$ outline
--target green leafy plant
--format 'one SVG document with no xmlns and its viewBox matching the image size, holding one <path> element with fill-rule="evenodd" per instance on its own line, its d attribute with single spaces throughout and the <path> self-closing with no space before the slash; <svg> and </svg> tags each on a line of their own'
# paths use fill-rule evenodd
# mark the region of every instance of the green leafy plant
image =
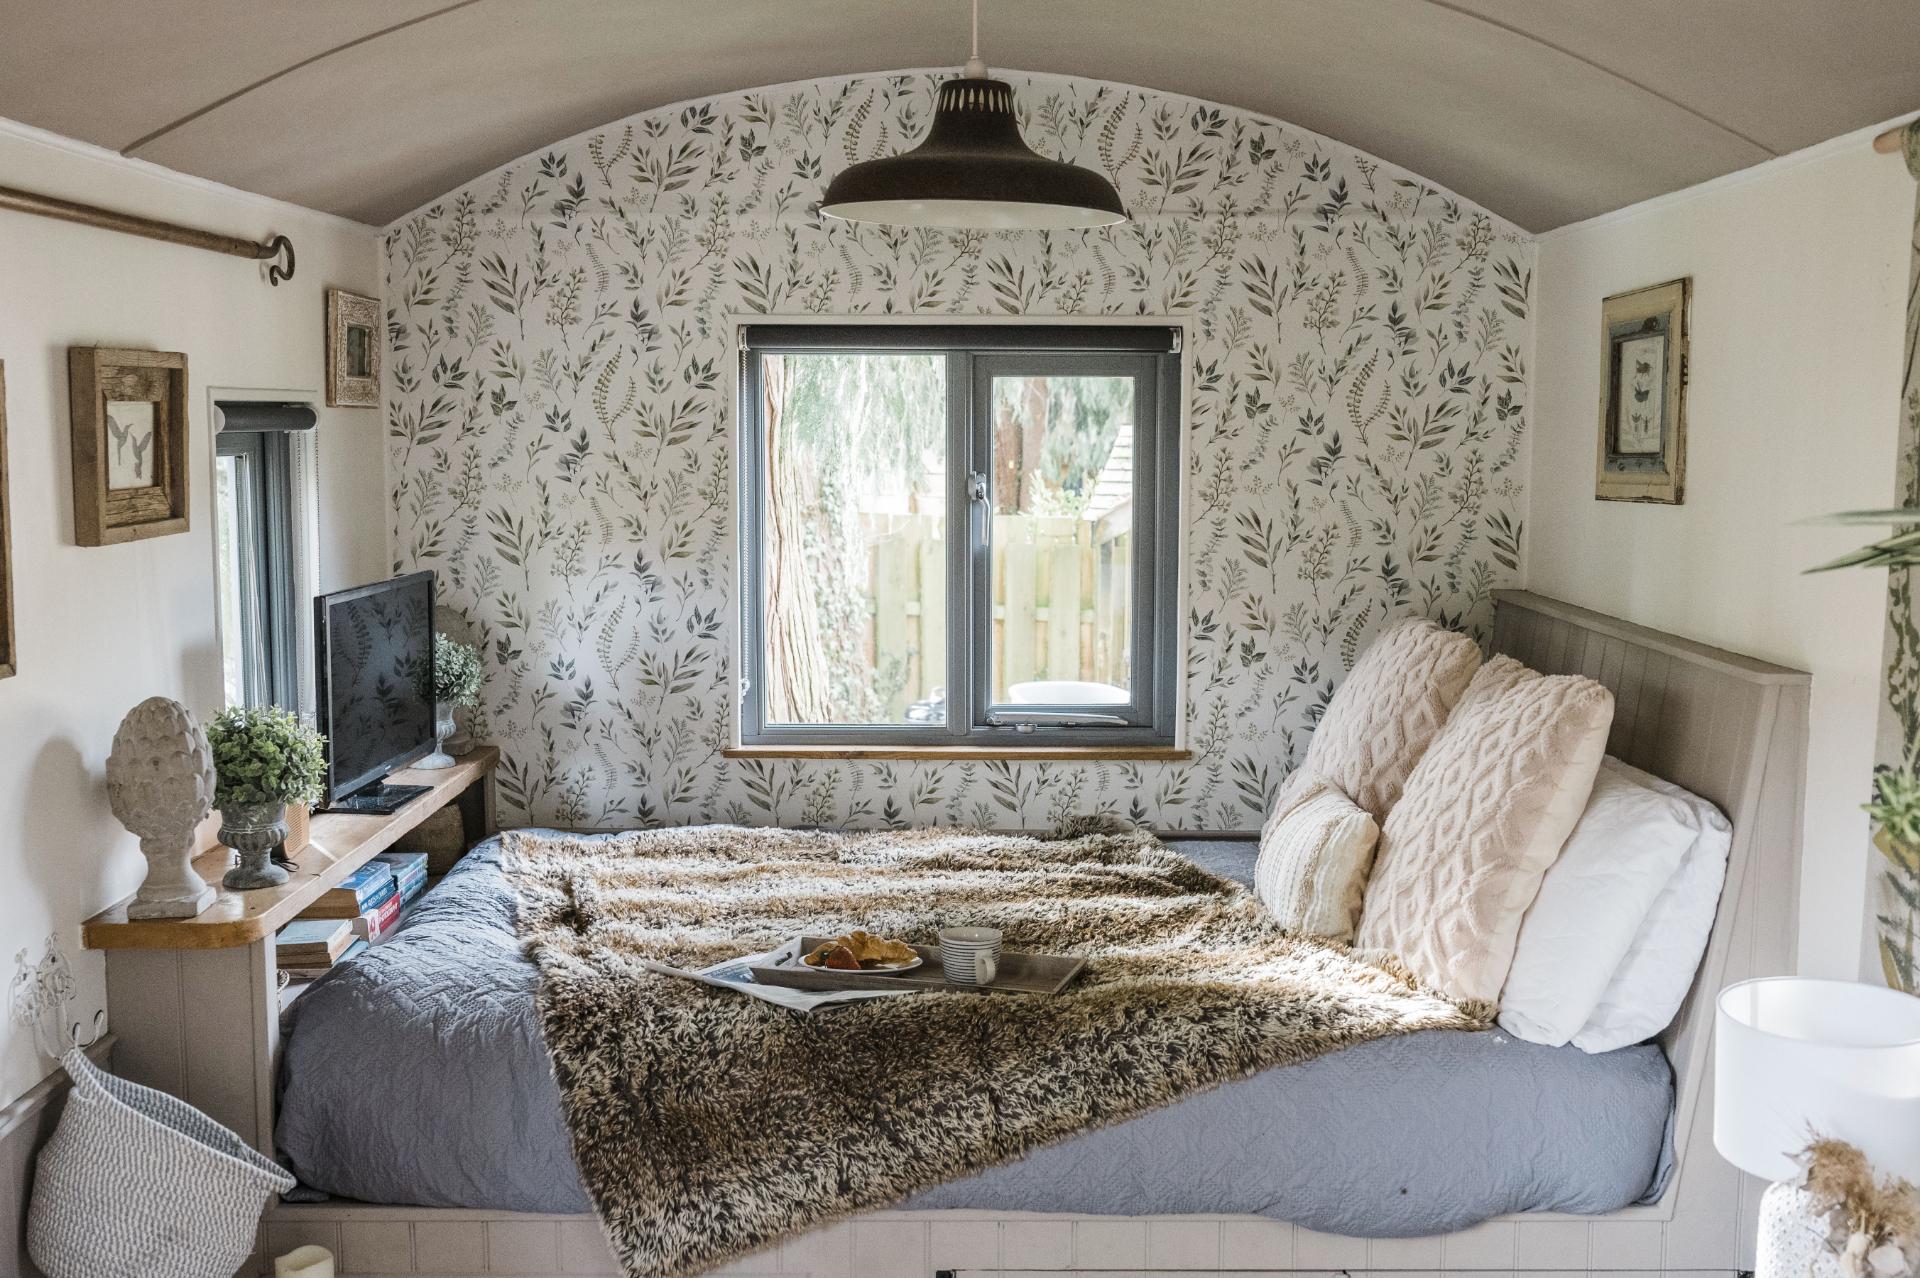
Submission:
<svg viewBox="0 0 1920 1278">
<path fill-rule="evenodd" d="M 1831 561 L 1806 570 L 1810 574 L 1852 567 L 1879 568 L 1905 568 L 1920 565 L 1920 507 L 1846 512 L 1806 521 L 1812 524 L 1845 525 L 1890 525 L 1898 529 L 1895 533 Z"/>
<path fill-rule="evenodd" d="M 323 735 L 286 710 L 273 706 L 229 708 L 214 719 L 206 731 L 217 773 L 215 804 L 222 809 L 247 804 L 278 803 L 311 805 L 320 798 L 325 767 Z"/>
<path fill-rule="evenodd" d="M 436 632 L 435 639 L 432 699 L 451 705 L 463 707 L 475 704 L 481 679 L 480 657 L 476 648 Z"/>
<path fill-rule="evenodd" d="M 1888 569 L 1888 617 L 1893 647 L 1887 665 L 1886 703 L 1898 718 L 1905 746 L 1902 766 L 1876 770 L 1873 800 L 1864 806 L 1877 829 L 1873 842 L 1887 863 L 1881 877 L 1883 910 L 1876 910 L 1877 938 L 1884 977 L 1890 986 L 1914 993 L 1920 973 L 1920 955 L 1915 954 L 1920 935 L 1920 779 L 1913 766 L 1920 753 L 1920 634 L 1913 621 L 1913 584 L 1908 570 L 1920 565 L 1920 509 L 1909 492 L 1905 507 L 1847 512 L 1806 522 L 1831 525 L 1891 525 L 1893 534 L 1807 571 L 1814 573 L 1854 567 Z"/>
<path fill-rule="evenodd" d="M 1895 988 L 1914 990 L 1916 973 L 1916 914 L 1920 914 L 1920 778 L 1911 767 L 1881 769 L 1876 773 L 1873 800 L 1864 806 L 1878 830 L 1874 843 L 1888 863 L 1883 875 L 1887 904 L 1897 912 L 1878 914 L 1880 954 L 1886 979 Z"/>
</svg>

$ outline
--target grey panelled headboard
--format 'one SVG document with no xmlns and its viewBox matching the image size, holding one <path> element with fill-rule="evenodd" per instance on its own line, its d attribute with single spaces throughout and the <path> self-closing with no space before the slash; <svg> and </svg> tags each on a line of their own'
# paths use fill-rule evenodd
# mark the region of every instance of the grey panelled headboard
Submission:
<svg viewBox="0 0 1920 1278">
<path fill-rule="evenodd" d="M 1794 968 L 1810 675 L 1687 640 L 1524 591 L 1499 591 L 1492 648 L 1545 673 L 1584 674 L 1608 686 L 1617 699 L 1608 752 L 1715 802 L 1733 823 L 1733 841 L 1720 909 L 1706 956 L 1679 1016 L 1661 1039 L 1677 1076 L 1674 1145 L 1681 1163 L 1661 1205 L 1714 1188 L 1701 1182 L 1739 1175 L 1713 1153 L 1710 1135 L 1710 1047 L 1714 997 L 1724 986 L 1747 977 L 1791 972 Z M 1743 1224 L 1757 1211 L 1757 1181 L 1744 1186 L 1740 1218 L 1727 1222 L 1732 1238 L 1749 1250 L 1754 1233 Z"/>
</svg>

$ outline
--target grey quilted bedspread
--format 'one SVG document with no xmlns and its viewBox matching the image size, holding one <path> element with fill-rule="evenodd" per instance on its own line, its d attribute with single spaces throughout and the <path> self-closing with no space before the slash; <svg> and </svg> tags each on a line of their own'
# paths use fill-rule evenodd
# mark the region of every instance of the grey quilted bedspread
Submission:
<svg viewBox="0 0 1920 1278">
<path fill-rule="evenodd" d="M 1672 1075 L 1659 1049 L 1648 1044 L 1599 1056 L 1526 1044 L 1496 1031 L 1435 1031 L 1373 1041 L 1296 1066 L 1269 1069 L 1149 1114 L 1042 1149 L 1024 1160 L 944 1185 L 910 1200 L 907 1206 L 1122 1214 L 1256 1213 L 1347 1236 L 1412 1236 L 1455 1230 L 1499 1214 L 1521 1210 L 1610 1211 L 1652 1195 L 1666 1177 Z M 533 1003 L 538 975 L 515 944 L 512 894 L 499 870 L 496 842 L 482 844 L 416 906 L 397 937 L 340 966 L 296 1001 L 288 1014 L 278 1139 L 284 1162 L 310 1189 L 371 1202 L 558 1212 L 591 1210 L 575 1169 Z M 1251 844 L 1222 842 L 1174 845 L 1207 868 L 1245 883 L 1251 877 Z"/>
</svg>

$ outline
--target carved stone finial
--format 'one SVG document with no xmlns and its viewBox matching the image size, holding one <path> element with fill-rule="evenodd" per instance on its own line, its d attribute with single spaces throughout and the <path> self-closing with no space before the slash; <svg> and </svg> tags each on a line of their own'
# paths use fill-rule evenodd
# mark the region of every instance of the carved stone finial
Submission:
<svg viewBox="0 0 1920 1278">
<path fill-rule="evenodd" d="M 192 867 L 196 829 L 210 811 L 215 789 L 215 771 L 207 738 L 192 713 L 177 701 L 157 696 L 143 701 L 126 715 L 116 733 L 107 765 L 108 802 L 115 817 L 140 840 L 149 871 L 128 911 L 129 918 L 190 917 L 205 909 L 217 895 Z"/>
</svg>

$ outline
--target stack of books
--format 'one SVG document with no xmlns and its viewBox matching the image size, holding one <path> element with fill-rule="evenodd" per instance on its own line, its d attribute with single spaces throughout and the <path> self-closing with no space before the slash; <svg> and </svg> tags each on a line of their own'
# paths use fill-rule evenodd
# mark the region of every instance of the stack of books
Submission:
<svg viewBox="0 0 1920 1278">
<path fill-rule="evenodd" d="M 346 919 L 301 919 L 289 923 L 277 933 L 275 949 L 277 967 L 295 981 L 312 979 L 323 973 L 353 949 L 356 942 L 353 929 Z"/>
<path fill-rule="evenodd" d="M 426 890 L 428 857 L 421 852 L 389 852 L 378 854 L 321 897 L 301 915 L 302 919 L 342 921 L 362 943 L 380 943 L 398 927 L 404 908 Z"/>
<path fill-rule="evenodd" d="M 401 917 L 403 902 L 397 890 L 387 894 L 376 904 L 350 921 L 351 930 L 356 937 L 369 944 L 377 943 L 383 940 L 396 929 Z"/>
<path fill-rule="evenodd" d="M 403 908 L 409 905 L 426 890 L 428 879 L 428 853 L 396 851 L 378 854 L 374 859 L 391 867 L 397 884 L 399 897 Z"/>
<path fill-rule="evenodd" d="M 375 909 L 389 897 L 397 896 L 397 886 L 391 865 L 375 858 L 347 876 L 340 885 L 324 893 L 299 916 L 309 919 L 352 919 Z"/>
</svg>

